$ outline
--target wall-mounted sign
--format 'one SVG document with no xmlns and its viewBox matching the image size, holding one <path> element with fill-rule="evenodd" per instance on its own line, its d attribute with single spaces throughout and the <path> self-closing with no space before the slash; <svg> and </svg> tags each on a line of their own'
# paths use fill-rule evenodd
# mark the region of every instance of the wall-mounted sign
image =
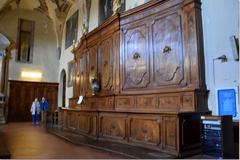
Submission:
<svg viewBox="0 0 240 160">
<path fill-rule="evenodd" d="M 233 115 L 231 116 L 236 117 L 237 114 L 236 109 L 237 102 L 236 99 L 236 90 L 234 89 L 220 89 L 217 91 L 218 101 L 218 108 L 219 114 L 220 116 L 225 115 Z"/>
</svg>

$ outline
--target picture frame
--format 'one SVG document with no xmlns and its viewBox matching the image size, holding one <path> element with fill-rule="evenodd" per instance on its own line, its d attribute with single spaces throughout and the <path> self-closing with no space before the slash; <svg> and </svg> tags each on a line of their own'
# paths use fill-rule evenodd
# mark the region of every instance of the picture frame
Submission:
<svg viewBox="0 0 240 160">
<path fill-rule="evenodd" d="M 78 10 L 67 20 L 66 25 L 66 29 L 65 44 L 65 49 L 69 48 L 73 43 L 73 40 L 77 41 L 78 27 Z"/>
<path fill-rule="evenodd" d="M 72 87 L 73 86 L 74 74 L 74 61 L 70 61 L 69 63 L 68 61 L 68 72 L 67 76 L 68 74 L 67 78 L 68 76 L 67 81 L 67 85 L 68 87 Z"/>
</svg>

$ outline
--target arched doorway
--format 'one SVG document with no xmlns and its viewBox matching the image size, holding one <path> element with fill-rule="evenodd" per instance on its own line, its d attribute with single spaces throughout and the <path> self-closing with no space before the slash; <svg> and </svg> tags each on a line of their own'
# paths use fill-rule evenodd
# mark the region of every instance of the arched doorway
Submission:
<svg viewBox="0 0 240 160">
<path fill-rule="evenodd" d="M 66 97 L 66 72 L 64 69 L 61 71 L 60 84 L 60 90 L 61 98 L 60 96 L 62 105 L 60 106 L 65 107 L 66 107 L 66 101 L 65 103 Z"/>
</svg>

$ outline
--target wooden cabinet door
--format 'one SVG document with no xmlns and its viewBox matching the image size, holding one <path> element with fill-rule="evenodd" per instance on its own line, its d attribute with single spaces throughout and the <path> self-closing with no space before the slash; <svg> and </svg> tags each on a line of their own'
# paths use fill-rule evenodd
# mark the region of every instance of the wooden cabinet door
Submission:
<svg viewBox="0 0 240 160">
<path fill-rule="evenodd" d="M 161 118 L 157 117 L 152 117 L 134 116 L 130 116 L 129 125 L 129 137 L 130 141 L 144 144 L 148 144 L 156 146 L 159 146 L 161 143 L 162 125 L 161 122 Z"/>
<path fill-rule="evenodd" d="M 89 48 L 89 57 L 88 55 L 89 61 L 88 59 L 89 65 L 88 63 L 89 67 L 89 72 L 88 83 L 91 84 L 91 82 L 93 78 L 97 78 L 98 66 L 97 68 L 98 62 L 97 60 L 98 56 L 98 47 L 99 46 L 95 45 Z M 88 89 L 89 91 L 90 93 L 91 91 L 91 85 L 89 85 Z"/>
<path fill-rule="evenodd" d="M 179 136 L 178 129 L 178 118 L 173 116 L 167 116 L 163 117 L 163 148 L 163 149 L 167 151 L 173 151 L 173 152 L 178 150 L 178 143 L 179 139 L 178 134 Z"/>
<path fill-rule="evenodd" d="M 152 33 L 153 39 L 152 37 L 153 53 L 153 77 L 154 85 L 157 86 L 176 85 L 180 84 L 183 79 L 184 79 L 183 50 L 182 42 L 181 25 L 181 20 L 180 16 L 176 13 L 171 15 L 154 19 L 152 25 Z"/>
<path fill-rule="evenodd" d="M 101 85 L 101 89 L 104 91 L 108 91 L 112 90 L 113 82 L 113 60 L 112 56 L 113 42 L 112 37 L 110 37 L 103 41 L 102 42 L 100 46 L 100 71 Z"/>
<path fill-rule="evenodd" d="M 79 62 L 79 75 L 80 73 L 79 78 L 79 92 L 80 94 L 78 95 L 85 95 L 88 84 L 87 81 L 87 54 L 85 53 L 81 55 Z"/>
<path fill-rule="evenodd" d="M 78 65 L 79 67 L 79 63 L 77 60 L 74 64 L 74 72 L 73 87 L 73 97 L 77 97 L 78 95 L 79 78 L 78 80 L 79 77 L 79 72 L 78 67 L 79 69 Z"/>
<path fill-rule="evenodd" d="M 149 70 L 150 72 L 149 63 L 148 41 L 149 36 L 148 35 L 148 28 L 146 25 L 142 24 L 143 25 L 132 26 L 132 25 L 123 29 L 122 42 L 122 58 L 123 72 L 122 76 L 123 82 L 123 90 L 138 88 L 146 88 L 150 81 L 150 75 Z"/>
</svg>

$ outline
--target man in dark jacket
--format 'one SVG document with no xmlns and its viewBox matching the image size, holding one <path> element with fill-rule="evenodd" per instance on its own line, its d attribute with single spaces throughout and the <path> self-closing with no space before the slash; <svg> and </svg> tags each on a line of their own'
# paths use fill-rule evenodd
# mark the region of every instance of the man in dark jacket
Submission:
<svg viewBox="0 0 240 160">
<path fill-rule="evenodd" d="M 46 119 L 48 108 L 48 103 L 43 96 L 42 99 L 40 103 L 41 113 L 42 126 L 43 125 L 47 126 L 46 125 Z"/>
</svg>

